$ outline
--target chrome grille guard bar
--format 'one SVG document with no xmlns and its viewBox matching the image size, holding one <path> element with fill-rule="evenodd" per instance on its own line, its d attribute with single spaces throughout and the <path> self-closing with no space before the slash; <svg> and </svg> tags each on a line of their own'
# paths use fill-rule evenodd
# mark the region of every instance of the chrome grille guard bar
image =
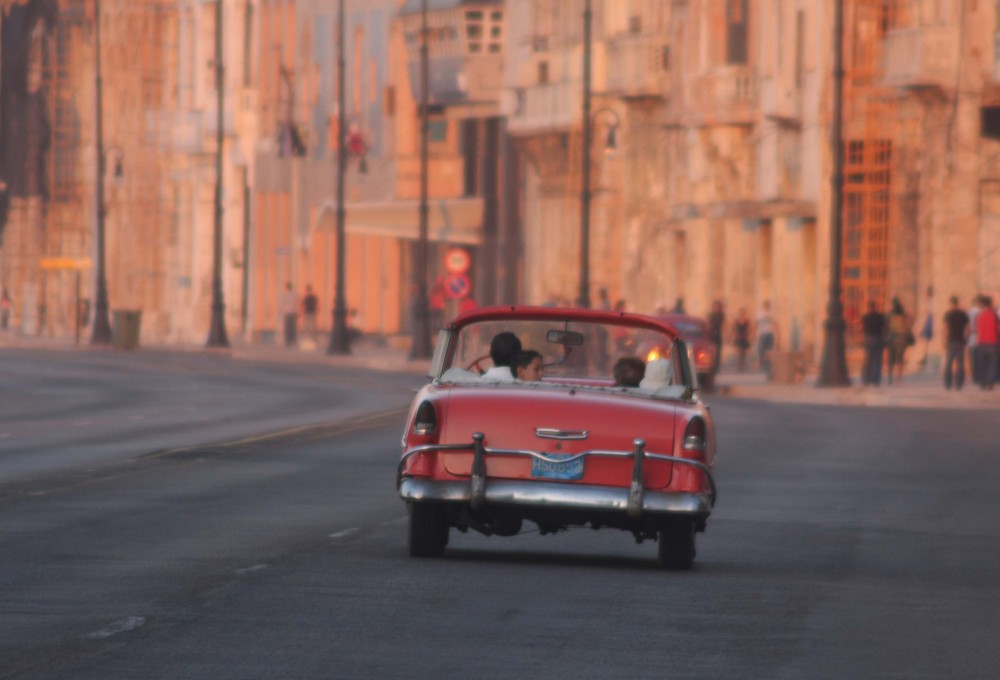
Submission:
<svg viewBox="0 0 1000 680">
<path fill-rule="evenodd" d="M 709 481 L 711 504 L 715 505 L 717 494 L 715 482 L 710 468 L 698 461 L 662 454 L 645 452 L 645 440 L 637 439 L 633 441 L 634 448 L 630 451 L 623 451 L 595 449 L 564 457 L 554 457 L 531 450 L 494 448 L 483 445 L 484 434 L 477 432 L 472 435 L 473 441 L 469 443 L 420 445 L 409 449 L 404 452 L 397 468 L 396 483 L 398 489 L 402 481 L 404 464 L 412 457 L 424 452 L 464 451 L 473 450 L 473 461 L 470 480 L 472 507 L 478 509 L 484 505 L 486 480 L 485 457 L 489 455 L 528 457 L 551 463 L 565 463 L 588 457 L 629 458 L 634 460 L 629 494 L 628 513 L 636 517 L 641 515 L 643 491 L 643 476 L 642 463 L 645 458 L 691 466 L 701 471 Z"/>
</svg>

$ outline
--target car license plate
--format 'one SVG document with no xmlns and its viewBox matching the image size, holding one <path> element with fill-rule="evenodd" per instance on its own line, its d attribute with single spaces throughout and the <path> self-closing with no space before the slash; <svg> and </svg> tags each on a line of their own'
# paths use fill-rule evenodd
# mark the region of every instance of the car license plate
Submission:
<svg viewBox="0 0 1000 680">
<path fill-rule="evenodd" d="M 584 470 L 584 459 L 580 458 L 572 461 L 549 461 L 532 458 L 531 477 L 562 480 L 577 480 L 582 479 Z M 571 454 L 546 454 L 550 458 L 569 458 Z"/>
</svg>

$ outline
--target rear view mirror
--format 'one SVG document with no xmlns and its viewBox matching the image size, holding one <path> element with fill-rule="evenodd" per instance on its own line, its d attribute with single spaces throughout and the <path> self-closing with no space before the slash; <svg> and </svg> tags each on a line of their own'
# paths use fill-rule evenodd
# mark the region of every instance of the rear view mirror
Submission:
<svg viewBox="0 0 1000 680">
<path fill-rule="evenodd" d="M 547 342 L 567 346 L 582 346 L 584 343 L 584 337 L 581 333 L 573 331 L 557 330 L 551 330 L 547 332 L 546 338 Z"/>
</svg>

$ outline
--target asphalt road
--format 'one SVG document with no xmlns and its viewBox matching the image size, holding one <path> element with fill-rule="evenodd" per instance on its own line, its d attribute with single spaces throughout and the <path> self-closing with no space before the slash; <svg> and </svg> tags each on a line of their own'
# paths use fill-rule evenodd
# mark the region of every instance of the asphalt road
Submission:
<svg viewBox="0 0 1000 680">
<path fill-rule="evenodd" d="M 443 559 L 415 560 L 405 554 L 405 513 L 392 485 L 402 415 L 393 412 L 241 443 L 113 457 L 94 467 L 63 468 L 0 486 L 0 677 L 61 678 L 622 678 L 996 678 L 1000 655 L 995 641 L 1000 625 L 1000 466 L 993 413 L 862 409 L 768 404 L 719 398 L 712 402 L 719 429 L 719 505 L 701 542 L 693 572 L 667 573 L 656 567 L 654 543 L 636 545 L 628 533 L 581 530 L 544 538 L 533 532 L 509 539 L 455 534 Z"/>
</svg>

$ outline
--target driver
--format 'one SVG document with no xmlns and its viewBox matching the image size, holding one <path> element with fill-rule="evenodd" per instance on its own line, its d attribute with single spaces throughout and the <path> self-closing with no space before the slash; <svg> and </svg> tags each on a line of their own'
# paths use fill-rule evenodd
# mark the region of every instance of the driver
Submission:
<svg viewBox="0 0 1000 680">
<path fill-rule="evenodd" d="M 522 348 L 519 338 L 511 331 L 503 331 L 493 337 L 490 347 L 490 357 L 494 365 L 484 373 L 482 378 L 486 380 L 492 380 L 500 382 L 513 382 L 515 377 L 511 367 Z"/>
</svg>

